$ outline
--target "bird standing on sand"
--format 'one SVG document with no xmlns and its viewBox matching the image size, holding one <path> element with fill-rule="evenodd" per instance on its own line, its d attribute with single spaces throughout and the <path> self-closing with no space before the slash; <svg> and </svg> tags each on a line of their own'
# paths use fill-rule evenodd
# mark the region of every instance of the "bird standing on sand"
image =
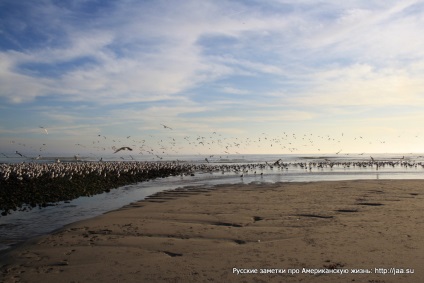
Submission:
<svg viewBox="0 0 424 283">
<path fill-rule="evenodd" d="M 127 150 L 132 151 L 132 148 L 128 147 L 122 147 L 118 149 L 113 153 L 116 153 L 122 150 Z"/>
</svg>

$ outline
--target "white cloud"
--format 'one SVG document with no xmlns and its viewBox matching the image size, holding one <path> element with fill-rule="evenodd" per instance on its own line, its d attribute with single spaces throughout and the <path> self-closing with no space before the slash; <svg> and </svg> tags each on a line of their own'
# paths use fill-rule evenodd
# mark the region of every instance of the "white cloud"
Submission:
<svg viewBox="0 0 424 283">
<path fill-rule="evenodd" d="M 424 82 L 414 74 L 409 74 L 408 71 L 400 69 L 385 69 L 377 70 L 367 65 L 358 64 L 353 66 L 345 68 L 334 68 L 321 72 L 310 78 L 315 86 L 296 95 L 298 96 L 288 99 L 292 102 L 302 105 L 330 105 L 347 106 L 351 105 L 358 106 L 376 106 L 381 107 L 385 105 L 396 105 L 400 106 L 415 105 L 424 105 L 424 100 L 422 96 L 424 92 Z"/>
<path fill-rule="evenodd" d="M 39 97 L 52 98 L 57 104 L 73 101 L 71 108 L 81 102 L 107 109 L 93 123 L 99 128 L 102 119 L 114 126 L 127 127 L 126 121 L 144 130 L 156 129 L 159 124 L 172 122 L 175 128 L 204 132 L 218 128 L 222 131 L 245 133 L 249 131 L 248 120 L 274 124 L 294 121 L 307 123 L 322 118 L 323 113 L 350 116 L 354 113 L 366 113 L 374 108 L 424 106 L 424 84 L 422 80 L 424 73 L 424 39 L 421 35 L 424 19 L 422 10 L 412 6 L 419 1 L 388 1 L 380 2 L 358 1 L 304 1 L 256 1 L 248 5 L 240 2 L 204 1 L 184 1 L 174 6 L 166 2 L 120 1 L 114 3 L 113 7 L 91 17 L 81 17 L 69 8 L 58 7 L 47 1 L 38 8 L 37 15 L 21 22 L 17 31 L 27 29 L 35 18 L 39 20 L 36 29 L 45 35 L 45 43 L 13 51 L 0 51 L 0 96 L 16 104 L 33 101 L 37 104 Z M 74 123 L 84 125 L 90 123 L 88 111 L 52 111 L 47 117 L 55 121 L 50 124 L 60 130 L 61 124 Z M 225 98 L 210 97 L 209 84 L 226 94 Z M 55 25 L 41 28 L 51 20 Z M 343 107 L 352 107 L 342 112 Z"/>
<path fill-rule="evenodd" d="M 129 121 L 134 122 L 143 123 L 143 127 L 147 129 L 154 129 L 161 128 L 160 123 L 178 123 L 185 120 L 182 116 L 183 115 L 201 113 L 205 111 L 206 107 L 199 106 L 192 103 L 188 103 L 184 106 L 154 106 L 144 109 L 137 110 L 129 108 L 131 109 L 111 110 L 110 115 L 118 122 L 127 122 Z"/>
<path fill-rule="evenodd" d="M 60 45 L 19 53 L 2 54 L 11 58 L 8 68 L 3 68 L 3 78 L 15 82 L 1 94 L 16 102 L 32 99 L 42 95 L 64 95 L 65 99 L 110 103 L 163 100 L 209 81 L 235 74 L 254 75 L 259 73 L 296 78 L 314 54 L 321 56 L 322 60 L 334 60 L 353 55 L 357 58 L 380 58 L 389 60 L 399 54 L 406 56 L 422 56 L 419 27 L 423 24 L 418 16 L 390 20 L 411 3 L 395 5 L 390 8 L 354 8 L 349 4 L 337 14 L 337 5 L 326 4 L 336 20 L 323 20 L 321 7 L 314 6 L 312 2 L 302 2 L 309 7 L 304 14 L 298 12 L 286 13 L 283 17 L 276 12 L 271 13 L 244 7 L 239 4 L 220 6 L 213 2 L 190 1 L 171 9 L 161 4 L 156 6 L 135 4 L 118 6 L 111 18 L 103 17 L 92 23 L 83 31 L 81 26 L 73 26 L 68 23 L 61 23 L 64 32 L 62 42 L 68 42 L 68 46 Z M 79 58 L 94 58 L 93 62 L 59 74 L 57 79 L 42 79 L 19 71 L 19 64 L 34 63 L 58 64 Z M 237 46 L 234 53 L 230 50 L 223 56 L 205 56 L 197 41 L 205 35 L 228 35 L 234 38 Z M 273 64 L 262 62 L 257 58 L 247 58 L 246 50 L 269 51 L 275 59 Z M 140 17 L 137 11 L 146 7 L 157 13 Z M 68 11 L 49 6 L 46 10 L 53 9 L 66 15 Z M 405 48 L 404 42 L 414 42 Z M 317 8 L 318 16 L 311 12 Z M 377 64 L 385 64 L 381 59 Z"/>
<path fill-rule="evenodd" d="M 36 78 L 29 75 L 19 73 L 14 70 L 15 64 L 14 55 L 20 57 L 20 54 L 13 52 L 0 53 L 0 96 L 7 98 L 11 103 L 20 103 L 28 101 L 40 96 L 44 96 L 49 90 L 51 82 L 52 81 L 48 79 Z"/>
<path fill-rule="evenodd" d="M 307 53 L 312 51 L 311 55 L 324 56 L 324 58 L 334 58 L 335 60 L 362 61 L 368 61 L 373 64 L 384 65 L 410 58 L 411 55 L 414 58 L 422 58 L 424 54 L 421 47 L 424 43 L 420 34 L 420 27 L 424 23 L 423 18 L 415 15 L 405 14 L 405 10 L 411 7 L 416 1 L 403 1 L 390 5 L 385 5 L 381 7 L 374 7 L 371 5 L 366 8 L 348 8 L 336 15 L 335 20 L 323 21 L 319 18 L 313 18 L 307 19 L 310 29 L 299 36 L 299 41 L 302 46 L 306 47 Z"/>
<path fill-rule="evenodd" d="M 222 89 L 223 92 L 230 94 L 242 95 L 249 94 L 252 92 L 248 90 L 246 90 L 240 89 L 228 86 L 224 87 Z"/>
</svg>

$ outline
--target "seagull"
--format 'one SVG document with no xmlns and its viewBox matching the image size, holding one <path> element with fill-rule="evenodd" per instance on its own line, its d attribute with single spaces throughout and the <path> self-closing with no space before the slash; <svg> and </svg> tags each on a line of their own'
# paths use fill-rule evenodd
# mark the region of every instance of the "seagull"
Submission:
<svg viewBox="0 0 424 283">
<path fill-rule="evenodd" d="M 18 151 L 14 152 L 22 157 L 26 157 L 20 153 Z"/>
<path fill-rule="evenodd" d="M 122 150 L 127 150 L 132 151 L 132 148 L 128 147 L 122 147 L 118 149 L 113 153 L 116 153 Z"/>
<path fill-rule="evenodd" d="M 39 128 L 44 129 L 45 133 L 48 134 L 48 132 L 46 128 L 42 126 L 39 126 Z"/>
<path fill-rule="evenodd" d="M 165 128 L 169 128 L 167 129 L 173 130 L 173 129 L 163 124 L 160 124 Z"/>
</svg>

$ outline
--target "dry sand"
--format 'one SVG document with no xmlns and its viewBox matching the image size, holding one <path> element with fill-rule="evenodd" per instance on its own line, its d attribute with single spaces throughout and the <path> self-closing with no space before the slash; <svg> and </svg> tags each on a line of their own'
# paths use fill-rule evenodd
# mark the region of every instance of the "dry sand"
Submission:
<svg viewBox="0 0 424 283">
<path fill-rule="evenodd" d="M 213 189 L 195 188 L 161 193 L 151 198 L 95 218 L 69 225 L 54 233 L 31 241 L 1 256 L 3 282 L 376 282 L 424 282 L 424 180 L 362 180 L 353 181 L 235 185 L 220 186 Z M 414 274 L 381 274 L 375 270 L 391 272 L 394 267 L 398 272 L 412 269 Z M 331 272 L 347 272 L 343 274 L 315 274 L 303 273 L 313 269 Z M 249 274 L 237 274 L 234 268 L 241 272 L 256 269 L 257 273 Z M 284 273 L 261 273 L 262 269 Z M 358 269 L 362 274 L 354 274 L 352 269 Z"/>
</svg>

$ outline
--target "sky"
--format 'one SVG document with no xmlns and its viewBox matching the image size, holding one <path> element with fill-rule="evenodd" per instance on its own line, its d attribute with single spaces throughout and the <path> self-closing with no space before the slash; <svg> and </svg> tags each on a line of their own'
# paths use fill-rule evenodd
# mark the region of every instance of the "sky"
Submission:
<svg viewBox="0 0 424 283">
<path fill-rule="evenodd" d="M 421 33 L 424 22 L 424 1 L 368 1 L 257 0 L 236 1 L 208 0 L 155 1 L 45 0 L 0 0 L 0 154 L 14 157 L 16 151 L 31 156 L 54 153 L 110 155 L 119 147 L 126 146 L 133 148 L 132 154 L 159 156 L 174 154 L 239 154 L 270 153 L 274 154 L 345 153 L 424 153 L 424 38 Z"/>
</svg>

